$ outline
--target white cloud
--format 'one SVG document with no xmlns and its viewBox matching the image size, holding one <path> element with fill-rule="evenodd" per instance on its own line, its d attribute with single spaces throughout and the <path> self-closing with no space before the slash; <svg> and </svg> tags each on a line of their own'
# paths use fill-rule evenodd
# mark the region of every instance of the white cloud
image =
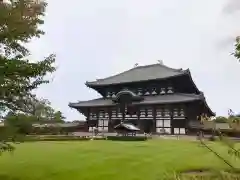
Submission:
<svg viewBox="0 0 240 180">
<path fill-rule="evenodd" d="M 233 13 L 240 10 L 240 1 L 238 0 L 227 0 L 226 6 L 223 8 L 223 11 L 227 13 Z"/>
</svg>

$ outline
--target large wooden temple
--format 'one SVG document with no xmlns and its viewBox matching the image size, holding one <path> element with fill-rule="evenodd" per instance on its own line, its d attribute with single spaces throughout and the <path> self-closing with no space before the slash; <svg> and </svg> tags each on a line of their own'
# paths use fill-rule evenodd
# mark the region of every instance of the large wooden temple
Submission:
<svg viewBox="0 0 240 180">
<path fill-rule="evenodd" d="M 213 116 L 214 114 L 208 106 L 203 93 L 197 87 L 193 81 L 189 70 L 175 69 L 166 66 L 162 64 L 151 64 L 153 65 L 141 66 L 137 66 L 131 69 L 116 75 L 90 82 L 86 82 L 86 86 L 95 90 L 103 96 L 100 98 L 87 101 L 81 101 L 74 103 L 69 103 L 69 106 L 76 109 L 81 113 L 85 115 L 90 132 L 93 127 L 98 127 L 99 130 L 105 132 L 114 132 L 114 127 L 122 122 L 133 124 L 139 128 L 141 132 L 150 133 L 181 134 L 188 134 L 191 130 L 192 124 L 198 124 L 199 120 L 198 117 L 202 115 Z"/>
</svg>

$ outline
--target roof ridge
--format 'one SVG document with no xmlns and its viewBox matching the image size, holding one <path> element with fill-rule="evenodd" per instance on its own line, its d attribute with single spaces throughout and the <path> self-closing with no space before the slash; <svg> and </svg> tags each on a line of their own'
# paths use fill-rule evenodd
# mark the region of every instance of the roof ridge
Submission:
<svg viewBox="0 0 240 180">
<path fill-rule="evenodd" d="M 182 69 L 183 68 L 178 69 L 172 68 L 162 64 L 156 63 L 154 64 L 145 65 L 141 66 L 137 66 L 130 69 L 124 71 L 118 74 L 113 75 L 103 78 L 99 78 L 94 81 L 86 81 L 86 83 L 90 83 L 100 81 L 102 80 L 106 80 L 114 77 L 121 76 L 121 75 L 134 70 L 137 69 L 150 68 L 148 67 L 160 66 L 167 69 L 177 72 L 181 72 L 182 70 L 182 72 L 187 71 Z"/>
<path fill-rule="evenodd" d="M 96 81 L 109 79 L 110 78 L 118 76 L 130 71 L 136 68 L 132 68 L 127 70 L 126 70 L 118 74 L 112 75 L 105 78 L 100 78 L 96 79 Z M 91 82 L 96 82 L 94 81 L 93 81 Z"/>
<path fill-rule="evenodd" d="M 182 68 L 176 69 L 177 68 L 172 68 L 163 64 L 157 63 L 153 64 L 151 64 L 139 66 L 134 67 L 133 69 L 136 68 L 147 68 L 153 66 L 161 66 L 168 69 L 176 71 L 182 71 L 183 69 Z"/>
</svg>

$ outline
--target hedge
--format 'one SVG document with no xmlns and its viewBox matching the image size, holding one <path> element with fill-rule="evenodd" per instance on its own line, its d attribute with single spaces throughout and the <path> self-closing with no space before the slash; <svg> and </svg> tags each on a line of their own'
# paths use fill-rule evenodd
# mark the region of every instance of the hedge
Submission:
<svg viewBox="0 0 240 180">
<path fill-rule="evenodd" d="M 51 135 L 35 136 L 31 135 L 29 136 L 25 136 L 17 139 L 16 142 L 26 142 L 43 141 L 85 141 L 94 139 L 95 140 L 103 140 L 120 141 L 145 141 L 149 138 L 148 137 L 142 136 L 116 136 L 98 137 L 93 138 L 90 136 L 80 136 L 82 137 L 77 136 L 73 136 L 55 135 Z"/>
<path fill-rule="evenodd" d="M 118 141 L 146 141 L 148 138 L 144 136 L 107 136 L 107 140 Z"/>
<path fill-rule="evenodd" d="M 23 138 L 22 138 L 21 142 L 26 142 L 43 141 L 85 141 L 93 139 L 92 137 L 88 137 L 84 136 L 81 137 L 77 136 L 55 136 L 51 135 L 49 136 L 26 136 Z M 103 140 L 107 138 L 102 137 L 96 137 L 98 138 L 94 138 L 94 140 Z"/>
</svg>

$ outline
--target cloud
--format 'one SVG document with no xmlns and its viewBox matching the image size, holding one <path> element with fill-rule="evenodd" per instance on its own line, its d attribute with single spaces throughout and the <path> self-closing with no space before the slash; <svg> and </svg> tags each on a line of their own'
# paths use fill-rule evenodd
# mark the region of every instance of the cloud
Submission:
<svg viewBox="0 0 240 180">
<path fill-rule="evenodd" d="M 235 13 L 236 11 L 240 11 L 240 0 L 228 0 L 227 4 L 226 5 L 223 9 L 224 12 L 227 13 Z"/>
</svg>

